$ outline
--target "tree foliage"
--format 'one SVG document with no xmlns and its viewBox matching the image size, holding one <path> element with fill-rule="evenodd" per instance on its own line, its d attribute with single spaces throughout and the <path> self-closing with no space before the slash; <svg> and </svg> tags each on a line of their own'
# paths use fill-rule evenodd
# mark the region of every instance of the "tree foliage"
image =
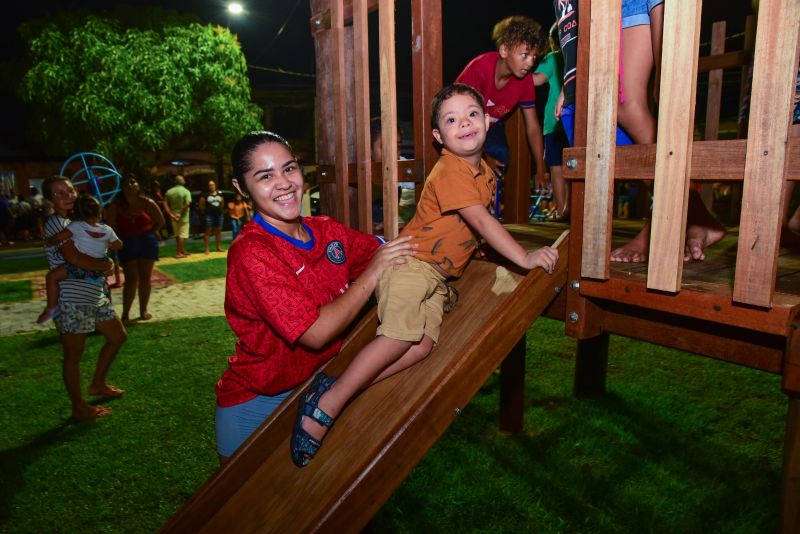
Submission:
<svg viewBox="0 0 800 534">
<path fill-rule="evenodd" d="M 235 36 L 227 29 L 183 20 L 175 16 L 152 17 L 134 27 L 128 27 L 118 19 L 93 16 L 37 22 L 23 29 L 32 65 L 21 80 L 21 95 L 36 110 L 34 130 L 50 148 L 60 153 L 94 150 L 116 161 L 133 163 L 142 161 L 149 152 L 184 148 L 205 149 L 224 157 L 243 132 L 260 128 L 261 109 L 251 102 L 245 59 Z"/>
</svg>

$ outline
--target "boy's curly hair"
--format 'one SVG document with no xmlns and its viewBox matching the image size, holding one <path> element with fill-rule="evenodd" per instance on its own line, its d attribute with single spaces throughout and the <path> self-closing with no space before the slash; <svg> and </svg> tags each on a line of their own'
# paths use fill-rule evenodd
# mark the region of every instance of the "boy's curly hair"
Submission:
<svg viewBox="0 0 800 534">
<path fill-rule="evenodd" d="M 540 24 L 529 16 L 515 15 L 506 18 L 497 23 L 494 27 L 492 33 L 492 38 L 498 49 L 504 44 L 507 48 L 512 48 L 521 44 L 526 44 L 532 49 L 539 49 L 542 45 L 542 29 Z"/>
</svg>

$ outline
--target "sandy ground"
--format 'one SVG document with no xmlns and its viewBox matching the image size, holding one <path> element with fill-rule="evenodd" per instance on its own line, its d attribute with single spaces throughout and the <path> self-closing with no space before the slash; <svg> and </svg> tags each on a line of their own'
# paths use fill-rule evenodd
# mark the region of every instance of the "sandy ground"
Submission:
<svg viewBox="0 0 800 534">
<path fill-rule="evenodd" d="M 174 283 L 159 276 L 159 283 L 153 285 L 149 309 L 153 317 L 151 321 L 204 316 L 224 316 L 224 294 L 225 282 L 223 278 L 184 283 Z M 25 302 L 0 304 L 0 336 L 32 331 L 55 330 L 52 320 L 40 326 L 35 320 L 44 308 L 45 298 L 41 297 Z M 184 260 L 176 260 L 172 258 L 164 258 L 157 263 L 156 267 L 176 261 L 186 262 L 226 256 L 224 253 L 212 253 L 211 255 L 195 254 Z M 122 289 L 113 289 L 112 294 L 112 301 L 117 313 L 121 316 L 122 302 Z M 43 279 L 44 271 L 40 273 L 27 273 L 15 276 L 4 276 L 3 279 L 19 278 L 28 278 Z M 138 298 L 134 301 L 131 318 L 138 317 Z"/>
</svg>

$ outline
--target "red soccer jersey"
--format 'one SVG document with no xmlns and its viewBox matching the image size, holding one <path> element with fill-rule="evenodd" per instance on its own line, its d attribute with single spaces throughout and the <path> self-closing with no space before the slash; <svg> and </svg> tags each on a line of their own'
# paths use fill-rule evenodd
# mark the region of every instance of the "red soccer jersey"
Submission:
<svg viewBox="0 0 800 534">
<path fill-rule="evenodd" d="M 319 351 L 311 351 L 296 342 L 318 318 L 320 308 L 344 292 L 348 286 L 367 266 L 380 242 L 376 237 L 350 229 L 328 217 L 304 217 L 302 221 L 312 237 L 311 242 L 303 244 L 267 224 L 264 228 L 255 221 L 248 222 L 228 252 L 225 309 L 228 322 L 238 338 L 235 355 L 228 359 L 229 367 L 218 381 L 216 389 L 218 406 L 228 407 L 250 400 L 258 394 L 275 395 L 295 387 L 310 376 L 324 363 L 338 353 L 343 339 L 335 340 Z"/>
<path fill-rule="evenodd" d="M 482 94 L 486 111 L 490 116 L 490 120 L 492 124 L 502 119 L 509 114 L 518 106 L 522 108 L 530 108 L 535 107 L 536 103 L 535 91 L 533 79 L 530 73 L 526 74 L 522 80 L 512 76 L 501 90 L 497 90 L 495 83 L 495 71 L 499 56 L 499 52 L 488 52 L 475 58 L 468 64 L 457 78 L 456 82 L 470 85 Z"/>
</svg>

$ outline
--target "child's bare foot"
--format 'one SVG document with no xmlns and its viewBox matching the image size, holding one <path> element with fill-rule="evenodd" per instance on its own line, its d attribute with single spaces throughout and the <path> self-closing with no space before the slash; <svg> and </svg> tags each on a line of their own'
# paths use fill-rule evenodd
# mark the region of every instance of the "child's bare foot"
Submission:
<svg viewBox="0 0 800 534">
<path fill-rule="evenodd" d="M 112 385 L 104 384 L 100 386 L 94 386 L 90 385 L 88 389 L 89 395 L 94 396 L 98 396 L 104 398 L 119 398 L 124 395 L 124 391 Z"/>
<path fill-rule="evenodd" d="M 693 261 L 701 261 L 705 259 L 703 250 L 707 247 L 716 243 L 724 237 L 725 229 L 718 225 L 713 226 L 693 225 L 687 226 L 684 256 L 684 262 Z"/>
<path fill-rule="evenodd" d="M 650 225 L 649 220 L 639 233 L 629 242 L 625 245 L 612 251 L 610 257 L 610 262 L 633 263 L 647 261 L 649 249 Z"/>
<path fill-rule="evenodd" d="M 113 409 L 99 405 L 92 405 L 86 404 L 85 406 L 79 407 L 73 407 L 72 418 L 77 421 L 82 421 L 100 418 L 111 414 Z"/>
<path fill-rule="evenodd" d="M 141 313 L 139 320 L 144 321 L 146 321 L 152 319 L 152 314 L 148 313 L 150 312 L 144 311 L 146 312 Z"/>
</svg>

